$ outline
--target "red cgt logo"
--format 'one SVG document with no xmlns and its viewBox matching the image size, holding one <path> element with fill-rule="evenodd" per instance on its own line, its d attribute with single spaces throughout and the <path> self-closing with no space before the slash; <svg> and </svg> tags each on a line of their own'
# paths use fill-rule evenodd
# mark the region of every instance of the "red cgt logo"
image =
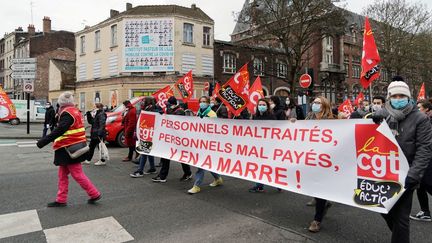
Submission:
<svg viewBox="0 0 432 243">
<path fill-rule="evenodd" d="M 145 141 L 152 141 L 153 136 L 154 132 L 155 116 L 156 115 L 146 114 L 142 113 L 144 114 L 140 114 L 140 122 L 139 126 L 140 130 L 139 135 L 139 139 Z"/>
<path fill-rule="evenodd" d="M 357 161 L 357 175 L 363 177 L 392 181 L 398 181 L 400 166 L 398 147 L 387 138 L 376 130 L 379 125 L 371 124 L 357 124 L 355 129 L 356 139 Z"/>
</svg>

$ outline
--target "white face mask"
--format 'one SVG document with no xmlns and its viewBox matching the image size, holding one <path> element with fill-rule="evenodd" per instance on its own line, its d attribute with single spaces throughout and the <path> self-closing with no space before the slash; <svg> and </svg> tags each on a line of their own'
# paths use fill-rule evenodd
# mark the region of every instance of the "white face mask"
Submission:
<svg viewBox="0 0 432 243">
<path fill-rule="evenodd" d="M 290 100 L 288 98 L 285 103 L 287 104 L 285 105 L 290 105 Z"/>
<path fill-rule="evenodd" d="M 270 108 L 273 109 L 275 108 L 275 104 L 270 104 Z"/>
<path fill-rule="evenodd" d="M 380 105 L 373 105 L 372 108 L 372 110 L 376 112 L 377 111 L 382 109 L 382 106 Z"/>
</svg>

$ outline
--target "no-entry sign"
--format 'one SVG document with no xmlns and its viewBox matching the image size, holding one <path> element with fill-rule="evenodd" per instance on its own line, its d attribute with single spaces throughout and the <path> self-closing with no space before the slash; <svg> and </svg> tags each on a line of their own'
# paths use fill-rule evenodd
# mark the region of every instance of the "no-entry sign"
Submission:
<svg viewBox="0 0 432 243">
<path fill-rule="evenodd" d="M 308 74 L 304 74 L 300 76 L 299 83 L 302 88 L 307 88 L 311 85 L 312 81 L 312 77 Z"/>
</svg>

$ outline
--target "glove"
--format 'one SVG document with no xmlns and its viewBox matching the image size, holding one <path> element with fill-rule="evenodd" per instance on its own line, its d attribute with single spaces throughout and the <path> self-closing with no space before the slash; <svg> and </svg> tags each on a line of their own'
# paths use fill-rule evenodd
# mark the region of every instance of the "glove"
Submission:
<svg viewBox="0 0 432 243">
<path fill-rule="evenodd" d="M 405 184 L 404 188 L 408 190 L 414 190 L 418 188 L 419 186 L 419 181 L 418 181 L 415 179 L 409 176 L 407 176 L 405 180 Z"/>
<path fill-rule="evenodd" d="M 381 115 L 375 114 L 374 113 L 371 117 L 374 123 L 378 124 L 378 125 L 382 123 L 385 117 Z"/>
<path fill-rule="evenodd" d="M 38 140 L 36 145 L 37 145 L 38 148 L 43 148 L 45 145 L 42 140 Z"/>
</svg>

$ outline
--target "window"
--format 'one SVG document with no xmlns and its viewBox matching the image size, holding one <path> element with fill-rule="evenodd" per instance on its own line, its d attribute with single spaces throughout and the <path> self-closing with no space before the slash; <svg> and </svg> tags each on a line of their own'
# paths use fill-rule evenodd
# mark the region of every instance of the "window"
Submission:
<svg viewBox="0 0 432 243">
<path fill-rule="evenodd" d="M 99 30 L 95 32 L 95 51 L 99 51 L 100 49 L 100 30 Z"/>
<path fill-rule="evenodd" d="M 233 54 L 228 53 L 224 53 L 223 56 L 223 72 L 226 73 L 235 73 L 236 71 L 236 56 Z"/>
<path fill-rule="evenodd" d="M 117 44 L 117 25 L 112 25 L 111 28 L 111 47 L 116 46 Z"/>
<path fill-rule="evenodd" d="M 382 69 L 380 75 L 382 80 L 384 81 L 388 81 L 388 73 L 386 69 Z"/>
<path fill-rule="evenodd" d="M 333 53 L 326 53 L 325 56 L 326 59 L 325 60 L 326 63 L 332 64 L 333 62 Z"/>
<path fill-rule="evenodd" d="M 287 66 L 286 64 L 282 62 L 278 62 L 277 65 L 277 76 L 281 78 L 285 78 L 287 75 Z"/>
<path fill-rule="evenodd" d="M 211 33 L 210 32 L 211 28 L 209 27 L 203 27 L 203 45 L 206 46 L 210 46 L 211 37 Z"/>
<path fill-rule="evenodd" d="M 183 34 L 183 42 L 186 43 L 193 43 L 193 25 L 194 24 L 184 23 Z"/>
<path fill-rule="evenodd" d="M 352 58 L 352 62 L 359 63 L 361 63 L 361 57 L 359 56 L 353 56 Z"/>
<path fill-rule="evenodd" d="M 327 36 L 326 38 L 326 42 L 327 46 L 329 46 L 333 47 L 333 38 L 331 36 Z"/>
<path fill-rule="evenodd" d="M 256 76 L 260 75 L 261 77 L 263 74 L 264 68 L 264 64 L 262 59 L 258 58 L 255 58 L 253 63 L 254 65 L 254 75 Z"/>
<path fill-rule="evenodd" d="M 349 55 L 344 55 L 344 62 L 348 63 L 350 59 Z"/>
<path fill-rule="evenodd" d="M 349 64 L 346 64 L 345 62 L 344 67 L 345 73 L 345 77 L 349 77 Z"/>
<path fill-rule="evenodd" d="M 355 78 L 360 78 L 360 66 L 358 65 L 353 65 L 352 68 L 352 77 Z"/>
<path fill-rule="evenodd" d="M 85 106 L 85 94 L 84 92 L 80 92 L 80 108 L 83 112 L 84 111 L 86 107 Z"/>
<path fill-rule="evenodd" d="M 85 36 L 81 36 L 80 39 L 80 52 L 81 54 L 85 54 Z"/>
</svg>

